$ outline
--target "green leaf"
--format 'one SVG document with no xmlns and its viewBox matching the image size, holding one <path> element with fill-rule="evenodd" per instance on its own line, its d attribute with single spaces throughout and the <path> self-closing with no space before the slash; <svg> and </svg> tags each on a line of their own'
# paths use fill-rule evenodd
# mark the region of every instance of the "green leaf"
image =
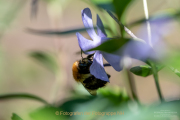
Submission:
<svg viewBox="0 0 180 120">
<path fill-rule="evenodd" d="M 172 67 L 172 66 L 168 67 L 177 75 L 180 77 L 180 71 L 177 69 Z"/>
<path fill-rule="evenodd" d="M 15 93 L 17 94 L 13 93 L 15 94 L 10 94 L 0 95 L 0 100 L 14 99 L 21 99 L 19 98 L 31 99 L 41 102 L 45 104 L 48 104 L 46 101 L 39 97 L 31 94 L 23 93 Z"/>
<path fill-rule="evenodd" d="M 98 50 L 103 51 L 109 53 L 115 52 L 116 51 L 120 48 L 126 43 L 130 40 L 132 39 L 124 38 L 120 38 L 118 39 L 112 39 L 107 41 L 103 43 L 99 46 L 95 48 L 88 50 L 91 51 Z"/>
<path fill-rule="evenodd" d="M 92 3 L 101 8 L 108 10 L 114 11 L 114 7 L 112 2 L 114 1 L 112 0 L 91 0 Z"/>
<path fill-rule="evenodd" d="M 123 17 L 126 10 L 129 4 L 133 1 L 135 0 L 113 0 L 113 4 L 115 8 L 115 10 L 119 20 L 122 21 L 122 17 Z"/>
<path fill-rule="evenodd" d="M 180 106 L 180 101 L 164 102 L 163 103 L 150 106 L 138 106 L 137 103 L 136 103 L 132 101 L 126 101 L 124 102 L 119 96 L 115 97 L 114 95 L 110 95 L 109 93 L 109 96 L 102 96 L 100 95 L 93 99 L 90 99 L 89 101 L 81 103 L 74 103 L 74 105 L 72 107 L 73 111 L 66 111 L 69 112 L 80 112 L 84 113 L 87 112 L 91 113 L 88 115 L 82 114 L 84 115 L 77 115 L 69 116 L 69 119 L 66 120 L 83 120 L 88 117 L 89 119 L 90 120 L 111 120 L 109 119 L 116 120 L 165 120 L 166 117 L 167 119 L 168 120 L 169 120 L 173 118 L 177 118 L 180 117 L 179 111 L 180 109 L 179 104 Z M 103 112 L 111 112 L 111 113 L 115 112 L 117 114 L 113 115 L 108 115 L 106 114 L 102 115 Z M 116 101 L 120 103 L 121 104 L 114 104 L 113 101 Z M 98 114 L 94 115 L 96 114 L 92 114 L 96 112 Z M 121 112 L 125 114 L 120 114 Z M 99 115 L 98 113 L 99 111 Z"/>
<path fill-rule="evenodd" d="M 126 32 L 128 34 L 133 38 L 139 39 L 140 41 L 140 39 L 135 36 L 132 32 L 119 21 L 117 17 L 115 17 L 115 16 L 111 11 L 107 10 L 106 10 L 109 15 L 120 25 L 121 29 L 122 31 L 123 29 L 122 34 L 124 34 Z"/>
<path fill-rule="evenodd" d="M 119 24 L 119 21 L 117 17 L 115 17 L 115 16 L 111 11 L 107 10 L 106 10 L 109 15 Z"/>
<path fill-rule="evenodd" d="M 152 74 L 152 68 L 150 66 L 146 65 L 140 65 L 142 66 L 137 66 L 130 69 L 130 71 L 136 75 L 144 77 L 146 77 Z"/>
<path fill-rule="evenodd" d="M 127 98 L 127 93 L 126 93 L 120 89 L 114 89 L 114 87 L 112 88 L 107 89 L 101 88 L 104 90 L 99 91 L 97 96 L 78 96 L 78 98 L 74 98 L 70 100 L 67 101 L 58 107 L 64 111 L 71 112 L 80 112 L 84 113 L 81 115 L 77 115 L 69 116 L 69 119 L 66 120 L 84 120 L 88 118 L 90 120 L 97 120 L 101 118 L 103 116 L 101 115 L 93 114 L 93 112 L 111 112 L 116 111 L 117 108 L 121 108 L 122 110 L 121 106 L 124 105 L 122 104 L 128 102 L 130 98 L 128 96 Z M 107 117 L 107 115 L 103 115 L 106 117 Z M 89 113 L 88 115 L 85 113 Z M 113 109 L 108 109 L 111 108 Z"/>
<path fill-rule="evenodd" d="M 60 112 L 63 110 L 55 107 L 46 106 L 41 108 L 40 108 L 30 113 L 30 117 L 34 120 L 69 120 L 66 118 L 70 116 L 68 115 L 60 115 Z M 65 110 L 64 112 L 66 112 Z"/>
<path fill-rule="evenodd" d="M 176 19 L 180 17 L 180 11 L 179 10 L 177 11 L 164 11 L 160 13 L 153 15 L 149 17 L 149 21 L 160 21 L 167 20 L 168 23 L 170 21 Z M 140 19 L 131 23 L 126 26 L 131 27 L 147 22 L 145 21 L 148 21 L 144 18 L 141 18 L 143 19 Z"/>
<path fill-rule="evenodd" d="M 67 100 L 60 104 L 58 108 L 54 107 L 48 107 L 46 106 L 42 108 L 37 110 L 31 114 L 31 117 L 35 120 L 86 120 L 84 119 L 93 120 L 111 120 L 109 119 L 118 120 L 146 120 L 148 117 L 148 120 L 164 120 L 166 117 L 159 117 L 154 115 L 158 115 L 161 116 L 161 114 L 165 115 L 170 114 L 176 116 L 178 116 L 173 118 L 177 118 L 180 116 L 179 111 L 180 109 L 179 104 L 180 106 L 180 101 L 164 102 L 150 106 L 140 106 L 136 103 L 133 101 L 131 101 L 124 96 L 126 96 L 121 89 L 114 89 L 114 87 L 112 88 L 107 89 L 102 88 L 98 95 L 94 97 L 95 96 L 76 96 L 76 98 L 71 98 Z M 59 115 L 64 112 L 65 112 L 69 113 L 65 115 Z M 168 120 L 172 119 L 171 118 L 171 117 L 167 117 L 167 119 Z M 110 115 L 115 112 L 116 114 L 114 115 Z M 77 113 L 82 113 L 78 115 Z M 120 113 L 122 112 L 123 114 Z"/>
<path fill-rule="evenodd" d="M 55 58 L 54 58 L 50 55 L 46 53 L 37 51 L 35 52 L 30 53 L 30 56 L 39 62 L 50 70 L 55 73 L 57 71 L 58 67 L 58 65 L 56 61 L 55 62 Z"/>
<path fill-rule="evenodd" d="M 73 98 L 73 99 L 67 101 L 61 105 L 60 106 L 59 108 L 65 111 L 73 111 L 74 109 L 77 105 L 87 103 L 91 101 L 92 100 L 96 99 L 96 97 L 94 96 L 85 96 L 87 97 L 83 96 L 85 97 L 79 95 L 77 98 Z"/>
<path fill-rule="evenodd" d="M 133 67 L 129 70 L 136 75 L 144 77 L 146 77 L 150 75 L 152 75 L 152 68 L 148 65 L 143 65 L 139 66 Z M 158 65 L 160 66 L 156 66 L 159 72 L 164 66 L 160 65 L 162 66 Z"/>
<path fill-rule="evenodd" d="M 163 61 L 167 62 L 166 63 L 169 69 L 171 69 L 174 73 L 180 77 L 180 70 L 179 72 L 180 68 L 180 61 L 179 63 L 180 57 L 180 53 L 179 55 L 180 51 L 180 50 L 172 50 L 171 52 L 170 50 L 169 57 Z"/>
<path fill-rule="evenodd" d="M 179 111 L 180 109 L 179 104 L 180 106 L 180 101 L 177 100 L 177 101 L 166 102 L 159 104 L 155 106 L 138 106 L 134 103 L 133 105 L 133 102 L 129 102 L 127 106 L 127 104 L 123 104 L 125 105 L 118 108 L 117 107 L 116 114 L 118 110 L 119 111 L 124 111 L 124 114 L 122 115 L 117 115 L 107 116 L 105 115 L 100 118 L 103 120 L 107 120 L 111 119 L 116 120 L 170 120 L 175 119 L 180 117 Z M 109 110 L 109 111 L 113 111 L 114 107 L 110 109 Z"/>
<path fill-rule="evenodd" d="M 130 100 L 129 96 L 128 95 L 126 90 L 124 89 L 126 88 L 121 88 L 116 86 L 112 87 L 114 88 L 108 87 L 101 89 L 100 88 L 98 92 L 101 94 L 102 94 L 102 96 L 110 100 L 113 104 L 118 105 L 122 103 L 120 102 L 124 102 Z M 122 101 L 119 101 L 120 100 Z"/>
<path fill-rule="evenodd" d="M 13 117 L 12 115 L 11 120 L 24 120 L 17 115 L 18 114 L 13 113 Z"/>
<path fill-rule="evenodd" d="M 92 0 L 90 1 L 96 4 L 100 4 L 113 2 L 112 1 L 114 0 Z"/>
</svg>

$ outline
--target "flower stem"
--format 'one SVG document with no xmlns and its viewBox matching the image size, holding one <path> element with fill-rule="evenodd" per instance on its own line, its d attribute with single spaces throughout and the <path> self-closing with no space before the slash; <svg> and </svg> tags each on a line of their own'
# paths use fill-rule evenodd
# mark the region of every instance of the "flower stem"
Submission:
<svg viewBox="0 0 180 120">
<path fill-rule="evenodd" d="M 148 11 L 147 0 L 143 0 L 143 4 L 144 8 L 145 17 L 147 21 L 146 24 L 147 22 L 147 28 L 148 36 L 149 44 L 153 49 L 151 34 L 151 28 L 149 20 L 148 22 L 149 16 Z M 150 65 L 151 65 L 154 78 L 155 82 L 159 97 L 162 103 L 164 100 L 162 96 L 159 84 L 158 76 L 158 72 L 156 66 L 153 62 L 149 61 Z"/>
<path fill-rule="evenodd" d="M 121 37 L 124 38 L 124 28 L 121 26 L 120 25 Z"/>
<path fill-rule="evenodd" d="M 131 68 L 131 60 L 128 56 L 127 59 L 130 59 L 127 61 L 130 61 L 126 64 L 124 61 L 125 70 L 126 74 L 129 84 L 131 93 L 134 100 L 140 105 L 140 103 L 136 94 L 137 94 L 135 85 L 134 78 L 130 71 L 129 70 L 130 66 Z M 118 22 L 120 29 L 122 39 L 123 37 L 124 39 L 124 34 L 123 34 L 125 30 L 132 38 L 137 38 L 130 30 L 123 25 L 120 21 L 116 20 L 116 22 Z"/>
<path fill-rule="evenodd" d="M 126 70 L 127 78 L 129 82 L 131 93 L 134 100 L 138 102 L 136 103 L 140 103 L 136 94 L 137 94 L 137 93 L 135 85 L 135 81 L 133 76 L 129 70 L 127 68 Z"/>
<path fill-rule="evenodd" d="M 162 103 L 163 101 L 164 103 L 164 98 L 162 96 L 160 86 L 159 84 L 158 73 L 156 66 L 153 62 L 149 61 L 151 62 L 149 62 L 152 68 L 153 75 L 155 82 L 156 87 L 158 92 L 159 97 Z"/>
</svg>

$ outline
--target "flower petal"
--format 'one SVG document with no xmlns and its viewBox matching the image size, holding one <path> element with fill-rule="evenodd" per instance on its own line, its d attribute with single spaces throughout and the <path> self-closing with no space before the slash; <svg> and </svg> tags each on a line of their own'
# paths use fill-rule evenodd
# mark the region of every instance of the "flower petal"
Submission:
<svg viewBox="0 0 180 120">
<path fill-rule="evenodd" d="M 84 8 L 86 9 L 82 10 L 81 14 L 82 12 L 82 20 L 85 27 L 89 35 L 93 40 L 97 38 L 98 37 L 93 27 L 92 16 L 91 12 L 89 8 Z"/>
<path fill-rule="evenodd" d="M 127 43 L 127 44 L 122 47 L 121 52 L 118 53 L 122 53 L 123 50 L 123 56 L 129 56 L 129 57 L 143 61 L 144 61 L 149 58 L 153 58 L 157 55 L 156 54 L 153 50 L 151 46 L 143 42 L 133 40 Z"/>
<path fill-rule="evenodd" d="M 92 54 L 96 51 L 85 52 L 86 51 L 95 47 L 94 43 L 96 43 L 94 41 L 90 40 L 89 40 L 85 38 L 79 33 L 77 31 L 76 35 L 78 39 L 79 47 L 86 53 L 84 54 Z"/>
<path fill-rule="evenodd" d="M 107 33 L 106 35 L 105 30 L 102 22 L 98 14 L 97 15 L 97 28 L 98 36 L 103 37 L 107 37 Z"/>
<path fill-rule="evenodd" d="M 95 76 L 95 77 L 104 81 L 110 82 L 109 81 L 109 80 L 104 68 L 103 64 L 103 60 L 102 55 L 100 52 L 101 51 L 96 51 L 96 53 L 94 55 L 93 62 L 91 66 L 90 67 L 90 73 Z"/>
<path fill-rule="evenodd" d="M 117 71 L 121 71 L 123 69 L 120 65 L 121 61 L 121 57 L 117 55 L 111 54 L 105 52 L 101 52 L 103 56 L 110 65 Z"/>
<path fill-rule="evenodd" d="M 146 24 L 143 25 L 140 30 L 140 31 L 136 34 L 140 37 L 145 40 L 146 40 L 147 43 L 152 45 L 153 46 L 153 50 L 158 54 L 154 57 L 158 57 L 158 59 L 164 57 L 162 56 L 166 56 L 167 48 L 165 41 L 164 43 L 164 38 L 174 31 L 175 29 L 174 25 L 170 21 L 171 18 L 167 18 L 169 17 L 165 18 L 158 18 L 150 20 L 151 32 L 151 40 L 150 42 L 147 34 L 147 28 Z"/>
</svg>

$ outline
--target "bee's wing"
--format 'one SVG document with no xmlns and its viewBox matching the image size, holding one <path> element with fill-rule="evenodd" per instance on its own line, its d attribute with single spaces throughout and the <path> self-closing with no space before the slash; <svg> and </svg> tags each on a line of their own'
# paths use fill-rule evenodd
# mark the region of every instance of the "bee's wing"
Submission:
<svg viewBox="0 0 180 120">
<path fill-rule="evenodd" d="M 86 89 L 91 95 L 96 96 L 97 94 L 97 90 L 90 90 L 86 88 Z"/>
</svg>

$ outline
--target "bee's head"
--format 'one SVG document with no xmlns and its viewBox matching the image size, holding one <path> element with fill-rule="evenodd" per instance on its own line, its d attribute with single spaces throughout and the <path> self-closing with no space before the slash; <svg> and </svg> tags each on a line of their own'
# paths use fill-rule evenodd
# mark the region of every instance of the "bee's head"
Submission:
<svg viewBox="0 0 180 120">
<path fill-rule="evenodd" d="M 82 58 L 79 62 L 79 69 L 84 70 L 89 70 L 90 65 L 91 67 L 92 61 L 93 60 L 86 58 Z"/>
<path fill-rule="evenodd" d="M 93 62 L 92 58 L 93 54 L 91 55 L 89 55 L 85 58 L 81 58 L 83 59 L 79 60 L 79 65 L 78 63 L 79 70 L 83 72 L 84 73 L 89 73 L 89 68 Z"/>
</svg>

